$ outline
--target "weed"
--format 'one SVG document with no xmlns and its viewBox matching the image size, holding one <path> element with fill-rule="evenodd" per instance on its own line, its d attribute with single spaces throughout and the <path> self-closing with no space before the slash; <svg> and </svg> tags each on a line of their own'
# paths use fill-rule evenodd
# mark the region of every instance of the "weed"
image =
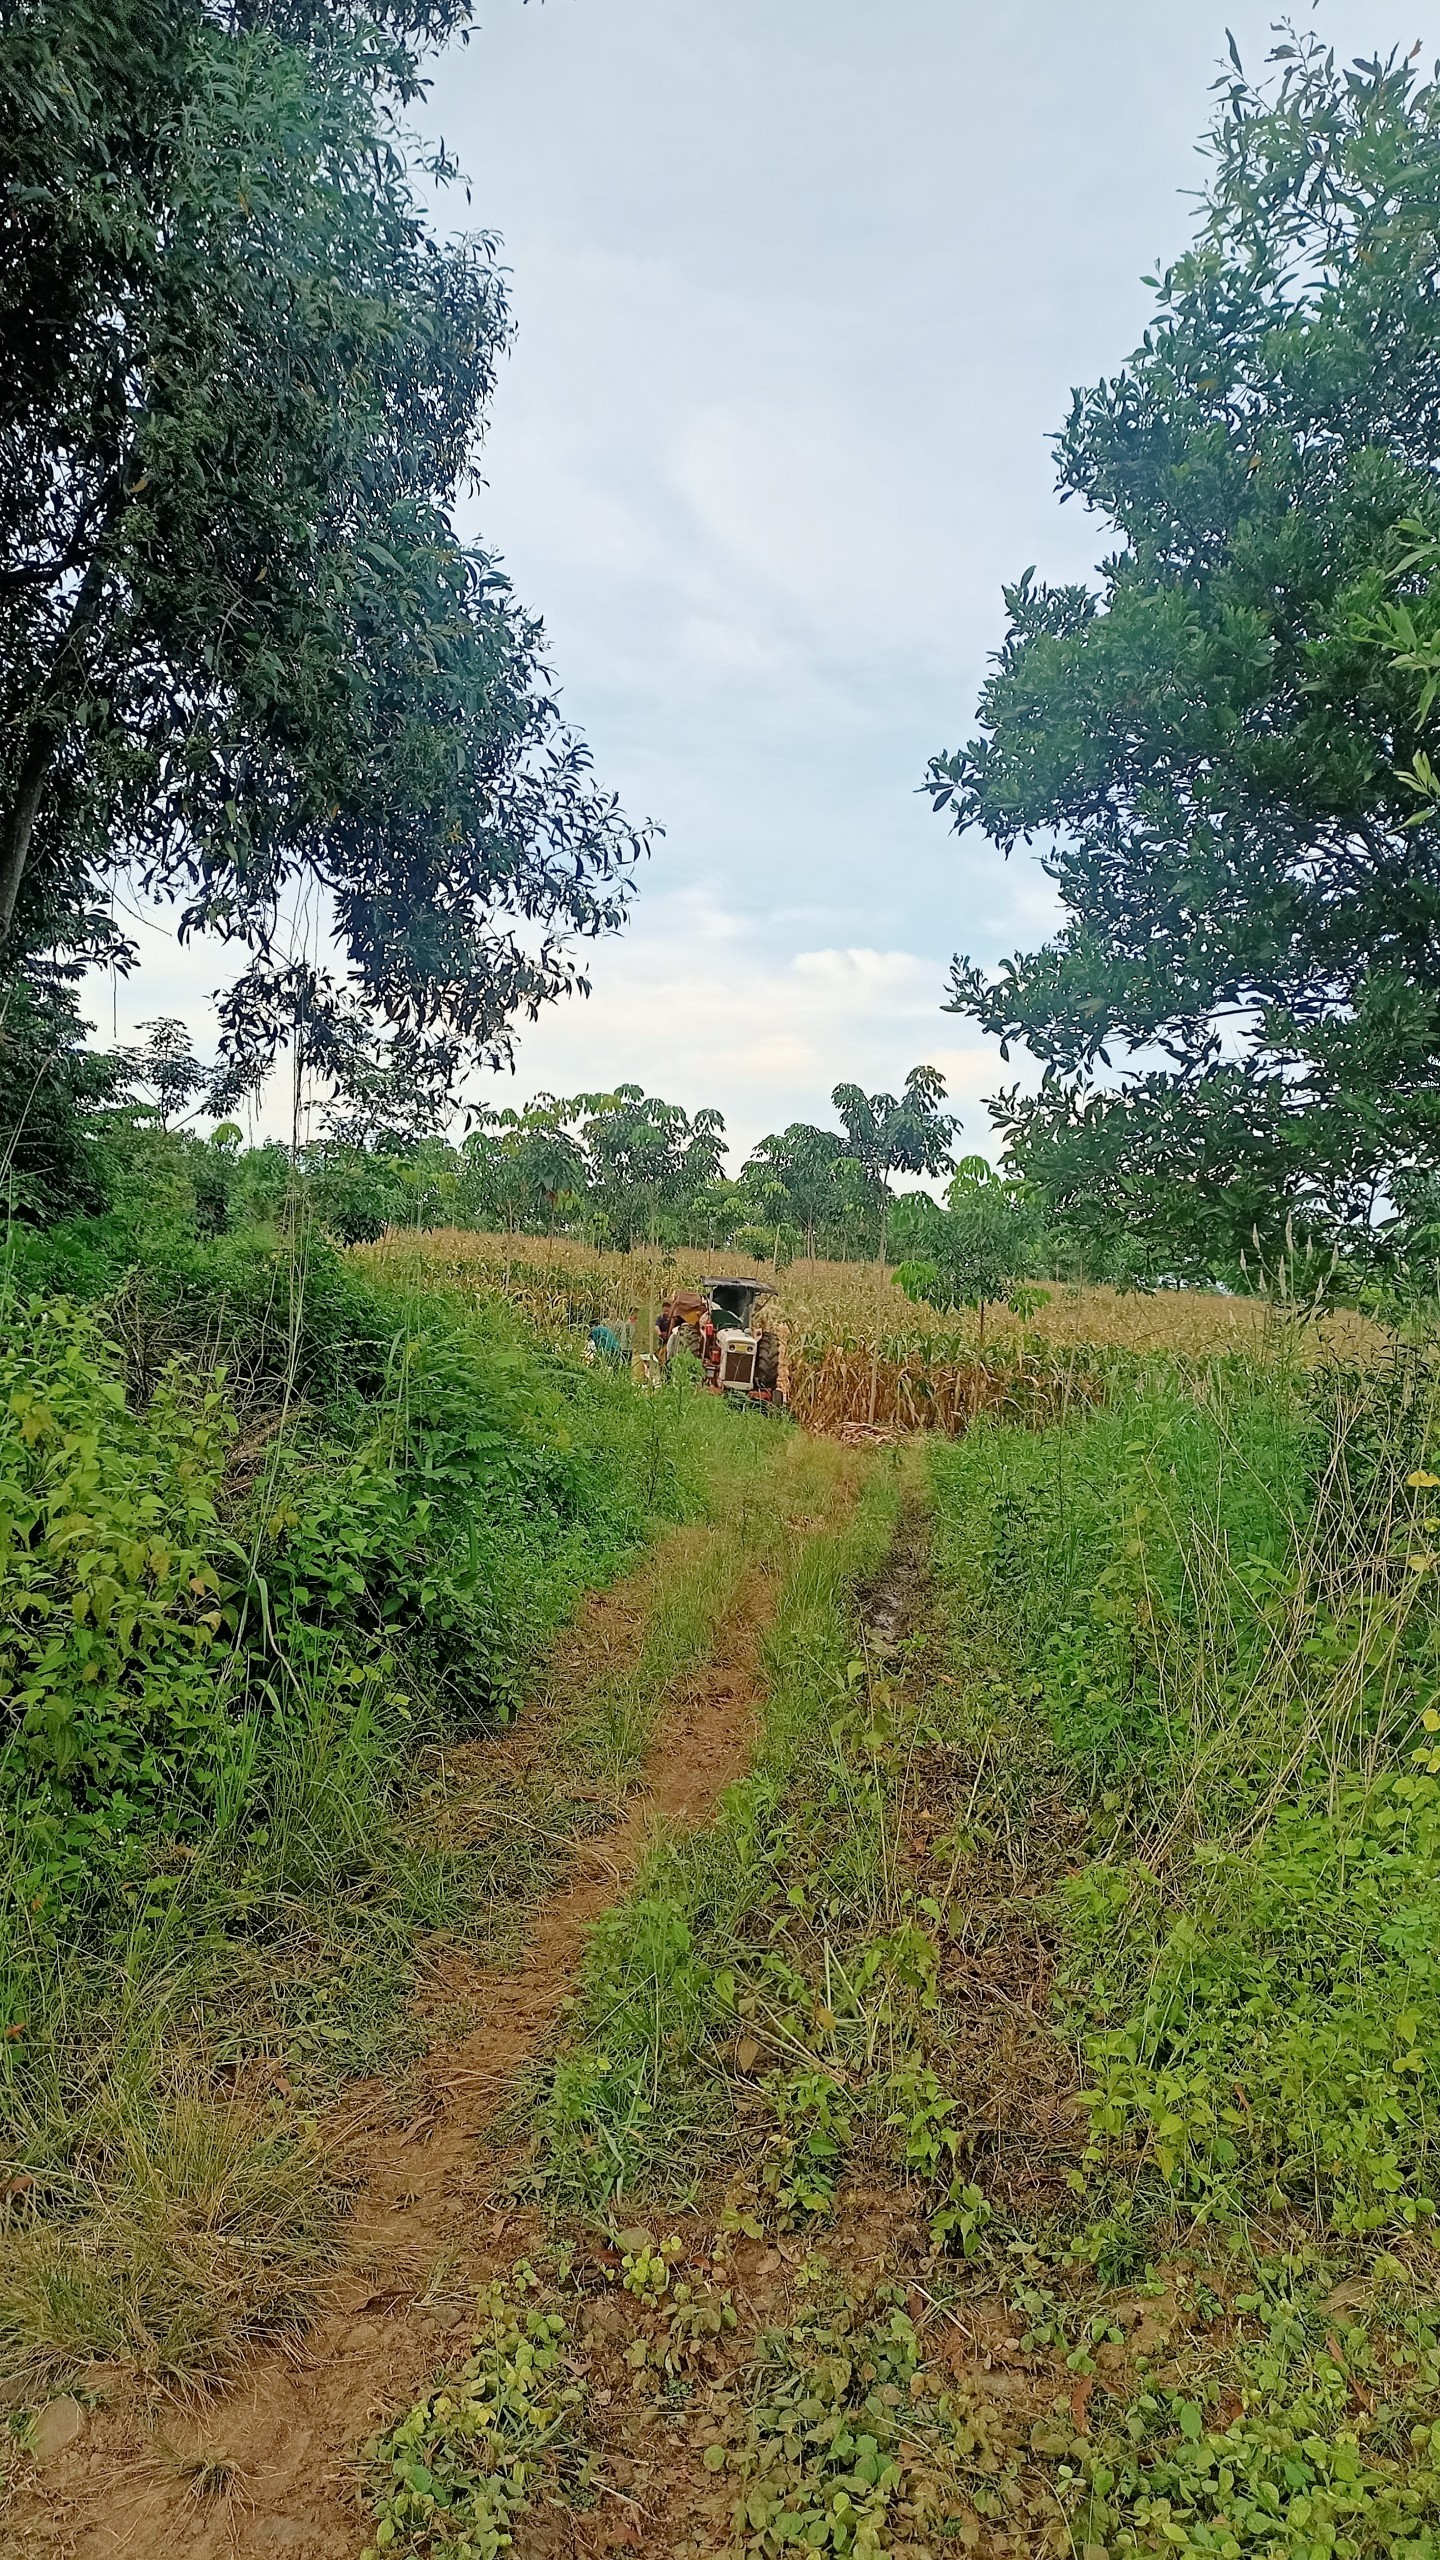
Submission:
<svg viewBox="0 0 1440 2560">
<path fill-rule="evenodd" d="M 378 2478 L 372 2544 L 361 2560 L 377 2560 L 380 2552 L 445 2555 L 445 2560 L 492 2560 L 511 2543 L 511 2524 L 546 2480 L 572 2501 L 584 2494 L 590 2473 L 582 2435 L 584 2392 L 566 2376 L 571 2369 L 565 2318 L 524 2304 L 497 2284 L 481 2297 L 472 2351 L 456 2375 L 441 2383 L 369 2449 Z M 520 2269 L 518 2283 L 535 2282 L 528 2269 Z"/>
<path fill-rule="evenodd" d="M 248 2475 L 236 2464 L 222 2456 L 200 2456 L 188 2460 L 179 2466 L 187 2500 L 199 2508 L 218 2506 L 229 2508 L 250 2503 L 247 2492 Z"/>
<path fill-rule="evenodd" d="M 1429 1951 L 1440 1919 L 1440 1833 L 1421 1715 L 1440 1671 L 1440 1615 L 1424 1560 L 1428 1388 L 1402 1367 L 1329 1381 L 1231 1371 L 1195 1383 L 1157 1378 L 1127 1402 L 1035 1440 L 987 1433 L 941 1460 L 942 1554 L 967 1606 L 991 1615 L 1024 1725 L 1043 1717 L 1075 1789 L 1089 1795 L 1097 1853 L 1067 1884 L 1065 1983 L 1088 2074 L 1089 2166 L 1158 2179 L 1214 2216 L 1299 2205 L 1349 2233 L 1424 2222 L 1434 2210 L 1432 2136 L 1440 2022 Z"/>
<path fill-rule="evenodd" d="M 502 1947 L 576 1831 L 604 1817 L 589 1799 L 627 1782 L 664 1695 L 725 1613 L 738 1571 L 729 1527 L 697 1526 L 705 1570 L 659 1578 L 640 1662 L 613 1667 L 579 1702 L 570 1766 L 540 1771 L 528 1788 L 437 1785 L 426 1772 L 457 1740 L 502 1721 L 580 1592 L 613 1576 L 656 1532 L 714 1506 L 751 1553 L 764 1533 L 766 1471 L 791 1445 L 783 1434 L 749 1434 L 709 1398 L 656 1398 L 527 1345 L 508 1313 L 376 1290 L 312 1239 L 190 1255 L 167 1310 L 142 1274 L 116 1317 L 58 1300 L 6 1300 L 0 1322 L 0 1667 L 14 1707 L 0 1760 L 0 2104 L 10 2228 L 0 2233 L 0 2339 L 17 2374 L 118 2358 L 159 2379 L 209 2384 L 253 2342 L 302 2324 L 334 2240 L 337 2200 L 300 2111 L 357 2070 L 396 2069 L 425 2039 L 405 2005 L 425 1929 Z M 231 1374 L 203 1366 L 223 1346 Z"/>
<path fill-rule="evenodd" d="M 93 2359 L 127 2364 L 161 2384 L 208 2388 L 226 2379 L 259 2341 L 297 2333 L 311 2313 L 325 2265 L 334 2257 L 338 2203 L 312 2135 L 241 2099 L 218 2105 L 209 2094 L 180 2085 L 158 2090 L 137 2079 L 97 2086 L 83 2136 L 66 2168 L 71 2208 L 62 2218 L 15 2214 L 0 2240 L 0 2343 L 11 2368 L 57 2374 Z"/>
<path fill-rule="evenodd" d="M 1150 2381 L 1118 2402 L 1077 2463 L 1062 2465 L 1057 2479 L 1078 2542 L 1091 2541 L 1116 2553 L 1216 2553 L 1233 2560 L 1252 2553 L 1308 2560 L 1313 2553 L 1344 2554 L 1352 2560 L 1430 2560 L 1440 2544 L 1440 2343 L 1436 2304 L 1414 2289 L 1402 2272 L 1390 2324 L 1336 2303 L 1325 2272 L 1282 2259 L 1262 2266 L 1257 2283 L 1236 2290 L 1229 2308 L 1236 2322 L 1232 2339 L 1187 2381 Z"/>
</svg>

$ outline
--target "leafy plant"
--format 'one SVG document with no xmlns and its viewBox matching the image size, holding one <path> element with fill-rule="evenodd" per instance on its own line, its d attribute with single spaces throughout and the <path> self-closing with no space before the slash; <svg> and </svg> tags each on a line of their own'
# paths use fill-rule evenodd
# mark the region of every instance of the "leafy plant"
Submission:
<svg viewBox="0 0 1440 2560">
<path fill-rule="evenodd" d="M 948 2431 L 921 2375 L 915 2329 L 895 2289 L 880 2285 L 871 2304 L 826 2315 L 821 2311 L 789 2332 L 773 2331 L 762 2339 L 757 2357 L 756 2398 L 744 2440 L 724 2454 L 726 2477 L 738 2475 L 733 2525 L 738 2550 L 767 2558 L 799 2547 L 864 2560 L 884 2560 L 895 2539 L 941 2524 L 943 2495 L 934 2478 L 934 2456 Z"/>
<path fill-rule="evenodd" d="M 287 1037 L 325 1083 L 372 1063 L 377 1024 L 390 1069 L 412 1085 L 447 1087 L 462 1055 L 504 1056 L 512 1017 L 581 982 L 567 938 L 612 929 L 624 915 L 624 875 L 645 842 L 592 782 L 586 749 L 558 716 L 538 633 L 489 557 L 457 539 L 452 512 L 468 481 L 509 319 L 493 243 L 482 235 L 438 240 L 425 220 L 401 118 L 420 81 L 418 51 L 464 20 L 460 0 L 399 0 L 369 18 L 342 5 L 218 14 L 193 0 L 33 3 L 0 36 L 0 113 L 7 136 L 14 364 L 6 375 L 6 501 L 0 513 L 0 945 L 11 964 L 44 949 L 126 952 L 106 909 L 117 868 L 184 904 L 186 924 L 248 945 L 251 964 L 220 1004 L 232 1093 L 255 1081 Z M 284 957 L 275 923 L 303 881 L 330 901 L 350 978 Z M 455 175 L 442 149 L 417 173 L 431 186 Z M 521 914 L 540 930 L 523 948 L 511 928 Z"/>
<path fill-rule="evenodd" d="M 511 2527 L 544 2478 L 573 2496 L 588 2477 L 581 2431 L 584 2392 L 567 2378 L 566 2325 L 561 2315 L 529 2307 L 497 2284 L 480 2294 L 480 2322 L 468 2357 L 457 2373 L 430 2393 L 369 2449 L 380 2483 L 373 2507 L 373 2540 L 361 2560 L 377 2560 L 380 2552 L 444 2555 L 444 2560 L 492 2560 L 512 2542 Z"/>
<path fill-rule="evenodd" d="M 1210 2215 L 1298 2208 L 1349 2234 L 1426 2224 L 1434 2211 L 1433 2100 L 1440 2034 L 1428 1949 L 1437 1923 L 1435 1776 L 1424 1721 L 1440 1670 L 1440 1639 L 1429 1547 L 1433 1470 L 1417 1463 L 1431 1428 L 1427 1382 L 1404 1368 L 1315 1385 L 1279 1372 L 1170 1381 L 1031 1442 L 989 1435 L 945 1456 L 939 1478 L 955 1569 L 992 1623 L 1024 1716 L 1043 1717 L 1102 1828 L 1095 1853 L 1068 1882 L 1066 1997 L 1087 2072 L 1091 2168 L 1153 2179 Z"/>
<path fill-rule="evenodd" d="M 119 1351 L 90 1315 L 65 1303 L 7 1297 L 0 1301 L 0 1662 L 7 1730 L 0 1752 L 0 1792 L 12 1848 L 25 1862 L 31 1890 L 43 1889 L 56 1860 L 70 1884 L 124 1841 L 137 1805 L 168 1800 L 175 1812 L 213 1796 L 236 1745 L 237 1686 L 230 1654 L 237 1555 L 217 1522 L 217 1497 L 235 1422 L 219 1386 L 198 1386 L 173 1364 L 162 1375 L 143 1417 L 127 1409 Z"/>
<path fill-rule="evenodd" d="M 1218 2366 L 1192 2383 L 1143 2383 L 1058 2473 L 1076 2537 L 1124 2554 L 1225 2553 L 1306 2560 L 1315 2552 L 1345 2553 L 1355 2560 L 1427 2560 L 1440 2539 L 1440 2348 L 1434 2306 L 1404 2280 L 1376 2286 L 1392 2317 L 1326 2306 L 1326 2281 L 1283 2259 L 1266 2262 L 1258 2282 L 1234 2292 L 1242 2333 Z"/>
<path fill-rule="evenodd" d="M 1048 1293 L 1025 1289 L 1025 1275 L 1034 1271 L 1043 1237 L 1043 1224 L 1035 1202 L 1019 1186 L 1004 1181 L 982 1157 L 964 1159 L 949 1186 L 945 1211 L 928 1201 L 922 1212 L 919 1194 L 909 1209 L 906 1232 L 917 1248 L 916 1258 L 899 1262 L 894 1277 L 909 1297 L 943 1310 L 974 1306 L 979 1312 L 979 1341 L 983 1349 L 986 1306 L 1001 1303 L 1020 1313 L 1032 1313 Z"/>
</svg>

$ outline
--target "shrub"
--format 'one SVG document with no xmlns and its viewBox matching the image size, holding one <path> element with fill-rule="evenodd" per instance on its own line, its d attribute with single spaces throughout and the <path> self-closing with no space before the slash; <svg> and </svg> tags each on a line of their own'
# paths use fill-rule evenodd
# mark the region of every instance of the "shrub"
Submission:
<svg viewBox="0 0 1440 2560">
<path fill-rule="evenodd" d="M 7 1725 L 0 1749 L 0 1818 L 19 1827 L 12 1846 L 24 1863 L 30 1890 L 61 1873 L 74 1883 L 125 1836 L 141 1801 L 179 1806 L 213 1792 L 232 1735 L 235 1688 L 224 1599 L 235 1578 L 235 1553 L 218 1525 L 217 1497 L 234 1423 L 220 1387 L 199 1385 L 173 1365 L 162 1373 L 143 1419 L 126 1405 L 120 1354 L 91 1314 L 63 1301 L 0 1299 L 0 1671 Z"/>
</svg>

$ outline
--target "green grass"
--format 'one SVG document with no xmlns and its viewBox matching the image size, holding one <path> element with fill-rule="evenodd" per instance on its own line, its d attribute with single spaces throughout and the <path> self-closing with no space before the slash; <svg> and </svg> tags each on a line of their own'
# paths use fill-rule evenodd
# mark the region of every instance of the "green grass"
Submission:
<svg viewBox="0 0 1440 2560">
<path fill-rule="evenodd" d="M 542 2175 L 554 2199 L 598 2205 L 629 2194 L 685 2196 L 705 2174 L 762 2146 L 761 2182 L 781 2216 L 802 2216 L 826 2204 L 861 2123 L 885 2125 L 948 2192 L 952 2149 L 944 2101 L 927 2063 L 923 2017 L 933 1991 L 933 1946 L 897 1863 L 897 1833 L 916 1728 L 902 1688 L 855 1644 L 856 1592 L 883 1568 L 900 1516 L 906 1479 L 896 1463 L 873 1470 L 849 1522 L 811 1537 L 786 1586 L 766 1649 L 767 1690 L 762 1733 L 752 1771 L 728 1790 L 709 1826 L 657 1844 L 631 1894 L 598 1926 L 587 1961 L 578 2036 L 556 2071 L 542 2120 Z"/>
<path fill-rule="evenodd" d="M 0 1760 L 0 2348 L 16 2391 L 96 2357 L 197 2384 L 217 2380 L 256 2341 L 302 2322 L 343 2207 L 306 2117 L 348 2075 L 401 2071 L 425 2040 L 407 2000 L 432 1931 L 501 1955 L 575 1833 L 593 1827 L 632 1774 L 666 1685 L 714 1632 L 763 1518 L 763 1486 L 789 1444 L 699 1396 L 656 1395 L 528 1346 L 510 1319 L 360 1285 L 316 1242 L 302 1298 L 286 1250 L 245 1249 L 195 1265 L 160 1324 L 145 1293 L 114 1315 L 53 1298 L 6 1305 L 0 1405 L 0 1656 L 16 1705 Z M 689 1521 L 701 1566 L 657 1579 L 639 1653 L 567 1706 L 578 1731 L 548 1769 L 456 1785 L 446 1751 L 507 1721 L 576 1601 Z M 211 1356 L 225 1342 L 245 1353 L 234 1383 Z"/>
<path fill-rule="evenodd" d="M 1440 2306 L 1430 2208 L 1440 2046 L 1440 1763 L 1432 1417 L 1428 1369 L 1406 1360 L 1363 1376 L 1156 1362 L 1112 1379 L 1110 1403 L 1040 1431 L 995 1425 L 872 1471 L 857 1514 L 802 1557 L 770 1639 L 764 1733 L 755 1766 L 700 1833 L 659 1842 L 633 1893 L 595 1933 L 572 2044 L 553 2071 L 537 2144 L 541 2181 L 575 2257 L 559 2297 L 614 2285 L 619 2223 L 673 2209 L 695 2263 L 720 2272 L 750 2249 L 734 2299 L 743 2333 L 694 2412 L 687 2462 L 715 2487 L 704 2528 L 736 2552 L 963 2550 L 1289 2560 L 1435 2560 L 1440 2551 Z M 688 2385 L 658 2334 L 620 2350 L 610 2314 L 577 2324 L 576 2382 L 639 2368 L 658 2424 L 685 2435 Z M 800 2264 L 783 2317 L 744 2309 L 745 2286 L 763 2296 L 776 2237 Z M 916 1625 L 896 1652 L 879 1645 L 898 1580 Z M 1054 2005 L 1026 2011 L 1027 1969 L 1054 1968 Z M 873 2214 L 890 2197 L 877 2272 Z M 1033 2147 L 1046 2175 L 1013 2177 Z"/>
<path fill-rule="evenodd" d="M 1011 2231 L 1042 2326 L 1083 2373 L 1087 2337 L 1112 2337 L 1116 2272 L 1140 2266 L 1172 2308 L 1151 2356 L 1100 2394 L 1091 2431 L 1058 2454 L 1057 2484 L 1076 2542 L 1112 2553 L 1211 2552 L 1285 2560 L 1440 2551 L 1440 2322 L 1432 2255 L 1440 2062 L 1440 1766 L 1432 1742 L 1440 1637 L 1434 1557 L 1436 1430 L 1429 1364 L 1404 1357 L 1364 1375 L 1293 1375 L 1235 1364 L 1185 1377 L 1161 1367 L 1106 1409 L 1035 1437 L 987 1431 L 933 1457 L 936 1570 L 984 1762 L 956 1885 L 1062 1799 L 1084 1827 L 1041 1873 L 1060 1973 L 1054 2032 L 1072 2045 L 1088 2136 L 1060 2222 Z"/>
<path fill-rule="evenodd" d="M 983 1631 L 994 1664 L 993 1716 L 1058 1758 L 1065 1786 L 1090 1815 L 1092 1853 L 1065 1891 L 1070 2012 L 1086 2070 L 1092 2161 L 1220 2216 L 1295 2209 L 1330 2230 L 1386 2232 L 1426 2222 L 1434 2212 L 1436 2099 L 1440 2096 L 1440 1808 L 1425 1723 L 1440 1672 L 1430 1486 L 1433 1422 L 1428 1377 L 1403 1367 L 1370 1379 L 1294 1380 L 1218 1370 L 1200 1395 L 1164 1378 L 1112 1410 L 1033 1440 L 987 1432 L 936 1458 L 940 1561 L 957 1614 Z"/>
</svg>

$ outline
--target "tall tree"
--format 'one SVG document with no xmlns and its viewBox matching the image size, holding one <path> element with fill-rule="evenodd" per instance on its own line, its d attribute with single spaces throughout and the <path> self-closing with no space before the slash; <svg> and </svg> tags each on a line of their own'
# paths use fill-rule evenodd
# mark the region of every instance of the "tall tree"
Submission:
<svg viewBox="0 0 1440 2560">
<path fill-rule="evenodd" d="M 571 944 L 621 922 L 627 870 L 644 841 L 592 780 L 585 746 L 559 716 L 536 622 L 518 607 L 493 560 L 457 539 L 452 509 L 476 476 L 480 433 L 509 323 L 493 242 L 436 237 L 412 185 L 399 118 L 420 83 L 417 48 L 463 23 L 466 0 L 131 0 L 11 0 L 0 22 L 0 259 L 7 361 L 0 369 L 0 958 L 104 943 L 110 886 L 119 871 L 180 905 L 181 931 L 218 933 L 250 955 L 221 1015 L 237 1073 L 254 1077 L 291 1033 L 331 1068 L 355 1045 L 331 1030 L 338 1012 L 357 1011 L 435 1073 L 506 1052 L 513 1019 L 584 983 Z M 286 948 L 297 915 L 339 947 L 337 970 L 292 963 Z M 427 182 L 454 174 L 439 154 L 423 164 Z"/>
<path fill-rule="evenodd" d="M 173 1117 L 195 1101 L 209 1083 L 209 1073 L 195 1054 L 187 1025 L 178 1018 L 160 1016 L 138 1027 L 148 1035 L 143 1048 L 123 1053 L 121 1061 L 129 1083 L 146 1089 L 162 1128 L 168 1129 Z"/>
<path fill-rule="evenodd" d="M 1286 1234 L 1366 1242 L 1407 1170 L 1433 1158 L 1440 1133 L 1440 827 L 1417 801 L 1412 772 L 1419 684 L 1374 642 L 1373 620 L 1415 538 L 1395 532 L 1401 518 L 1440 530 L 1440 86 L 1397 57 L 1342 66 L 1311 36 L 1287 31 L 1257 84 L 1233 47 L 1209 141 L 1210 177 L 1195 246 L 1155 281 L 1157 313 L 1141 347 L 1117 377 L 1076 395 L 1059 447 L 1060 487 L 1108 523 L 1115 541 L 1094 586 L 1046 587 L 1029 572 L 1005 594 L 1011 623 L 970 744 L 931 766 L 933 801 L 961 827 L 979 826 L 1004 853 L 1039 836 L 1066 914 L 1055 940 L 990 977 L 957 960 L 950 1005 L 1043 1063 L 1040 1092 L 998 1098 L 1012 1159 L 1058 1206 L 1149 1238 L 1175 1271 L 1237 1269 L 1240 1250 L 1284 1251 Z"/>
<path fill-rule="evenodd" d="M 544 1094 L 520 1111 L 509 1108 L 481 1113 L 464 1143 L 464 1154 L 476 1171 L 485 1208 L 507 1228 L 540 1226 L 550 1233 L 558 1218 L 582 1205 L 588 1188 L 585 1155 L 573 1127 L 578 1105 Z"/>
<path fill-rule="evenodd" d="M 882 1203 L 880 1254 L 885 1252 L 884 1225 L 891 1175 L 897 1172 L 939 1174 L 951 1165 L 957 1120 L 939 1109 L 947 1091 L 943 1076 L 933 1066 L 919 1065 L 909 1071 L 900 1097 L 886 1093 L 866 1094 L 857 1084 L 841 1083 L 832 1092 L 832 1101 L 845 1129 L 846 1150 L 878 1190 Z"/>
<path fill-rule="evenodd" d="M 591 1225 L 605 1240 L 625 1248 L 646 1240 L 682 1241 L 708 1188 L 721 1176 L 724 1153 L 724 1118 L 718 1110 L 704 1107 L 691 1116 L 681 1107 L 644 1094 L 642 1087 L 626 1082 L 609 1093 L 579 1096 L 573 1110 L 585 1114 L 580 1132 L 589 1169 Z"/>
<path fill-rule="evenodd" d="M 744 1196 L 756 1223 L 796 1230 L 807 1254 L 835 1249 L 875 1251 L 886 1201 L 880 1185 L 856 1158 L 844 1134 L 805 1123 L 794 1123 L 761 1139 L 746 1162 L 741 1179 Z"/>
</svg>

